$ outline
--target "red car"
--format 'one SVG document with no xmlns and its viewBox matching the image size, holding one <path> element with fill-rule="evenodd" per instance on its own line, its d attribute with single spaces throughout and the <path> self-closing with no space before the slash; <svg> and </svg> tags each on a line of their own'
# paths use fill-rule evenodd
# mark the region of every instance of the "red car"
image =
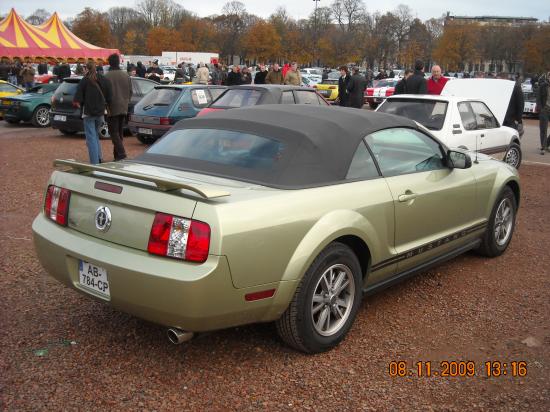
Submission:
<svg viewBox="0 0 550 412">
<path fill-rule="evenodd" d="M 373 87 L 367 88 L 364 93 L 364 101 L 369 104 L 372 109 L 374 109 L 388 97 L 394 95 L 395 87 L 399 80 L 391 78 L 393 79 L 385 79 L 374 81 Z"/>
</svg>

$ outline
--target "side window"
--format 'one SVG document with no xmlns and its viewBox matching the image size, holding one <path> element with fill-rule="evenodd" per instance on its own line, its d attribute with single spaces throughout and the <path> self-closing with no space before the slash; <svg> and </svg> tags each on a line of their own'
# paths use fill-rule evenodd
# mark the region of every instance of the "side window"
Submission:
<svg viewBox="0 0 550 412">
<path fill-rule="evenodd" d="M 134 96 L 141 96 L 142 94 L 139 84 L 140 82 L 136 80 L 132 80 L 131 82 L 132 88 L 132 92 Z"/>
<path fill-rule="evenodd" d="M 374 154 L 382 173 L 386 177 L 440 169 L 446 168 L 444 155 L 438 143 L 425 134 L 413 129 L 403 128 L 394 128 L 390 129 L 382 130 L 367 136 L 365 140 Z"/>
<path fill-rule="evenodd" d="M 200 108 L 206 107 L 209 103 L 210 104 L 212 100 L 210 95 L 207 90 L 201 89 L 194 89 L 191 91 L 191 95 L 194 106 Z"/>
<path fill-rule="evenodd" d="M 283 91 L 282 94 L 281 104 L 295 104 L 294 96 L 293 95 L 292 91 Z"/>
<path fill-rule="evenodd" d="M 141 90 L 141 92 L 144 96 L 154 89 L 155 85 L 157 85 L 156 83 L 148 81 L 142 80 L 138 80 L 138 85 Z"/>
<path fill-rule="evenodd" d="M 373 159 L 371 155 L 363 141 L 359 145 L 355 153 L 346 176 L 346 180 L 359 179 L 368 179 L 372 178 L 379 177 L 379 174 Z"/>
<path fill-rule="evenodd" d="M 299 91 L 295 91 L 295 94 L 297 99 L 297 103 L 300 104 L 319 105 L 319 101 L 316 94 L 313 90 L 311 91 L 297 90 Z"/>
<path fill-rule="evenodd" d="M 477 126 L 475 117 L 468 102 L 458 102 L 458 108 L 461 118 L 463 126 L 465 130 L 476 130 Z"/>
<path fill-rule="evenodd" d="M 480 102 L 470 102 L 475 117 L 478 129 L 487 129 L 494 128 L 498 127 L 498 122 L 489 109 L 484 103 Z"/>
<path fill-rule="evenodd" d="M 212 96 L 212 101 L 216 100 L 225 90 L 226 89 L 218 88 L 211 88 L 213 89 L 209 89 Z"/>
</svg>

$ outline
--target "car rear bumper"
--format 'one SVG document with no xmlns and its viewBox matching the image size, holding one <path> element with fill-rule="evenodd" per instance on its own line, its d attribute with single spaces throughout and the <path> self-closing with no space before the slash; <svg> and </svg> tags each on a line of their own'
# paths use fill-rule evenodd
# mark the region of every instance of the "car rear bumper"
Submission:
<svg viewBox="0 0 550 412">
<path fill-rule="evenodd" d="M 129 130 L 134 134 L 137 134 L 145 136 L 151 136 L 157 138 L 161 137 L 169 130 L 174 126 L 172 125 L 158 125 L 146 123 L 130 121 L 128 125 Z M 152 133 L 143 133 L 143 130 L 150 130 Z"/>
<path fill-rule="evenodd" d="M 83 122 L 79 115 L 76 115 L 72 113 L 63 112 L 55 111 L 50 110 L 50 117 L 51 127 L 54 129 L 73 131 L 80 132 L 84 131 Z M 60 118 L 55 116 L 64 116 L 65 121 Z"/>
<path fill-rule="evenodd" d="M 48 220 L 42 213 L 35 218 L 32 226 L 35 249 L 42 265 L 50 275 L 65 285 L 93 298 L 106 302 L 117 309 L 162 325 L 194 332 L 213 330 L 250 323 L 275 320 L 284 311 L 295 286 L 294 282 L 279 282 L 247 288 L 238 289 L 233 286 L 228 262 L 225 256 L 210 255 L 204 264 L 195 264 L 150 255 L 144 251 L 110 243 L 60 226 Z M 80 286 L 78 269 L 80 259 L 106 269 L 111 297 L 110 301 Z M 274 297 L 250 302 L 245 301 L 246 294 L 267 289 L 278 289 Z"/>
</svg>

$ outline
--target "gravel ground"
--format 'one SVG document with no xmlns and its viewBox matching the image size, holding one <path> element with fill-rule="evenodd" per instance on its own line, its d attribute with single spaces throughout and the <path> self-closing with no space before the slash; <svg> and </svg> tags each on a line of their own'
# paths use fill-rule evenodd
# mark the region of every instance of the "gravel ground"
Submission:
<svg viewBox="0 0 550 412">
<path fill-rule="evenodd" d="M 347 340 L 329 353 L 308 356 L 292 351 L 279 342 L 272 325 L 263 324 L 225 330 L 200 336 L 189 343 L 175 347 L 167 341 L 163 328 L 115 311 L 66 288 L 47 276 L 36 258 L 31 239 L 31 222 L 42 206 L 44 189 L 55 158 L 72 158 L 87 161 L 84 139 L 59 135 L 54 131 L 1 125 L 0 134 L 1 193 L 0 320 L 0 409 L 10 411 L 69 410 L 366 410 L 518 410 L 541 411 L 550 409 L 550 341 L 549 318 L 550 232 L 546 216 L 550 207 L 550 167 L 525 165 L 521 167 L 522 197 L 516 232 L 507 253 L 491 261 L 469 253 L 365 300 Z M 477 363 L 476 377 L 389 377 L 389 362 L 403 360 L 411 366 L 418 361 L 432 361 L 432 368 L 437 371 L 442 360 L 471 360 Z M 482 371 L 483 362 L 490 361 L 527 361 L 527 377 L 504 376 L 487 378 Z M 128 138 L 125 143 L 131 156 L 140 153 L 144 147 L 134 138 Z M 104 154 L 111 154 L 111 142 L 103 141 Z"/>
</svg>

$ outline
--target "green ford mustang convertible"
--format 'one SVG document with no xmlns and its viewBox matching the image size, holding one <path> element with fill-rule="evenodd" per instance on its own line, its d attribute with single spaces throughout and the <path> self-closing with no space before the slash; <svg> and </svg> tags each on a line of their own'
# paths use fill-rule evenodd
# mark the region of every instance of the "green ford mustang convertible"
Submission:
<svg viewBox="0 0 550 412">
<path fill-rule="evenodd" d="M 179 124 L 137 159 L 95 166 L 71 161 L 55 161 L 63 170 L 53 172 L 46 191 L 44 210 L 33 222 L 34 243 L 41 263 L 51 275 L 64 284 L 120 310 L 166 326 L 170 340 L 177 343 L 190 339 L 195 333 L 257 322 L 275 321 L 282 340 L 307 354 L 324 351 L 336 346 L 350 330 L 364 295 L 388 286 L 419 271 L 473 249 L 491 258 L 505 252 L 513 233 L 520 194 L 517 170 L 485 155 L 449 150 L 418 124 L 402 117 L 340 108 L 277 105 L 262 106 L 214 113 Z"/>
</svg>

